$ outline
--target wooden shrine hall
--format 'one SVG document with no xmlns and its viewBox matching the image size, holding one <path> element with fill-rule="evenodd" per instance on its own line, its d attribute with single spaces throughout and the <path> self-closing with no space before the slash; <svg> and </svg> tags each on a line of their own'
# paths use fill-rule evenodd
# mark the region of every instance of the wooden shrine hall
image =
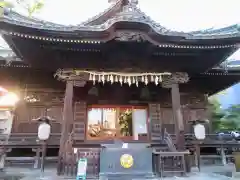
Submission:
<svg viewBox="0 0 240 180">
<path fill-rule="evenodd" d="M 172 31 L 155 22 L 138 8 L 136 0 L 115 0 L 109 8 L 102 13 L 76 26 L 66 26 L 23 16 L 11 10 L 4 9 L 4 14 L 0 21 L 0 27 L 3 37 L 20 60 L 7 62 L 1 62 L 0 75 L 1 82 L 12 85 L 21 89 L 22 101 L 16 106 L 12 132 L 19 133 L 24 133 L 36 130 L 37 124 L 31 120 L 42 115 L 47 115 L 53 117 L 53 133 L 61 133 L 59 148 L 59 164 L 68 164 L 74 153 L 72 148 L 76 148 L 81 152 L 90 151 L 89 156 L 95 153 L 99 154 L 102 144 L 111 144 L 118 140 L 129 143 L 140 144 L 144 143 L 153 148 L 162 146 L 162 134 L 164 129 L 175 137 L 173 141 L 176 145 L 178 151 L 186 151 L 186 142 L 185 133 L 192 133 L 191 121 L 200 120 L 207 120 L 206 127 L 207 131 L 211 131 L 211 124 L 207 111 L 208 104 L 207 97 L 228 87 L 239 81 L 240 76 L 237 70 L 232 71 L 227 69 L 213 69 L 239 48 L 240 40 L 240 33 L 239 24 L 220 29 L 212 29 L 203 31 L 183 32 Z M 95 164 L 93 169 L 98 173 L 99 164 Z M 60 174 L 65 170 L 58 169 Z M 76 163 L 73 159 L 72 164 Z"/>
</svg>

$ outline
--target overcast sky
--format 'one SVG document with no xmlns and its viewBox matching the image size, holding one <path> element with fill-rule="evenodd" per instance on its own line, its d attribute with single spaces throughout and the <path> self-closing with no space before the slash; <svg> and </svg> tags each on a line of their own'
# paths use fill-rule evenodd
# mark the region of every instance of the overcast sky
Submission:
<svg viewBox="0 0 240 180">
<path fill-rule="evenodd" d="M 143 12 L 144 12 L 148 15 L 154 20 L 167 28 L 174 30 L 184 31 L 188 31 L 211 28 L 218 28 L 226 26 L 233 24 L 240 23 L 240 0 L 139 0 L 139 6 Z M 61 0 L 45 0 L 45 6 L 40 12 L 35 14 L 36 17 L 46 20 L 62 24 L 70 25 L 75 25 L 80 23 L 94 16 L 103 11 L 110 6 L 107 0 L 69 0 L 65 1 Z M 22 13 L 25 12 L 19 8 L 16 9 Z M 238 59 L 240 59 L 240 52 L 237 53 Z"/>
</svg>

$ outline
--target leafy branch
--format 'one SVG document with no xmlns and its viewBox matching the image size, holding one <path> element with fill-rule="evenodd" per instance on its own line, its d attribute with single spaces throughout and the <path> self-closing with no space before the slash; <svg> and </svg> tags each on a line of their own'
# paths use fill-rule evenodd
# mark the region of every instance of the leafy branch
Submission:
<svg viewBox="0 0 240 180">
<path fill-rule="evenodd" d="M 222 131 L 227 131 L 240 130 L 240 105 L 233 105 L 226 109 L 222 109 L 217 97 L 216 96 L 209 99 L 209 103 L 211 104 L 210 110 L 211 116 L 212 127 L 215 132 Z"/>
<path fill-rule="evenodd" d="M 27 11 L 28 12 L 28 16 L 30 17 L 35 13 L 41 10 L 44 6 L 44 1 L 42 0 L 15 0 L 15 3 L 12 3 L 6 0 L 0 0 L 0 7 L 5 8 L 9 8 L 11 9 L 17 6 L 21 7 Z M 17 5 L 14 5 L 15 4 Z"/>
<path fill-rule="evenodd" d="M 27 10 L 29 16 L 31 17 L 33 14 L 34 13 L 38 12 L 40 10 L 44 7 L 44 2 L 41 0 L 33 0 L 29 1 L 25 0 L 16 0 L 16 3 L 22 7 Z"/>
</svg>

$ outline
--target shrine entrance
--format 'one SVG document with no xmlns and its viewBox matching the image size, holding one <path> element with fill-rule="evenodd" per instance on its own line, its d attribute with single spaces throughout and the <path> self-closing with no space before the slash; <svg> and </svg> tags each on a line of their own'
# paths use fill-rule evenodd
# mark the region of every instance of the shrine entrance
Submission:
<svg viewBox="0 0 240 180">
<path fill-rule="evenodd" d="M 145 142 L 149 141 L 148 119 L 149 120 L 147 107 L 141 106 L 103 106 L 97 105 L 99 106 L 90 106 L 88 109 L 87 136 L 87 140 L 111 140 L 120 139 L 127 142 L 134 141 L 145 141 Z"/>
<path fill-rule="evenodd" d="M 81 117 L 78 123 L 72 113 L 73 111 L 72 106 L 74 97 L 73 90 L 73 86 L 84 87 L 88 82 L 92 83 L 90 90 L 92 94 L 98 95 L 99 91 L 96 85 L 100 83 L 104 86 L 110 86 L 117 83 L 121 85 L 136 86 L 143 86 L 147 87 L 150 84 L 157 86 L 159 84 L 165 88 L 171 89 L 170 93 L 172 101 L 172 110 L 174 115 L 176 142 L 178 150 L 185 150 L 184 127 L 183 118 L 181 112 L 179 87 L 178 86 L 179 83 L 184 83 L 188 81 L 188 77 L 187 73 L 129 73 L 107 72 L 99 72 L 76 70 L 59 70 L 56 74 L 59 79 L 66 81 L 66 88 L 64 104 L 62 130 L 60 145 L 60 150 L 59 157 L 62 162 L 66 161 L 65 153 L 73 152 L 73 149 L 75 140 L 80 140 L 80 142 L 84 142 L 84 147 L 86 147 L 88 143 L 98 144 L 98 148 L 100 152 L 101 147 L 100 145 L 112 143 L 117 139 L 123 142 L 128 143 L 140 142 L 145 143 L 142 148 L 148 152 L 147 148 L 152 141 L 155 141 L 153 131 L 157 128 L 151 126 L 155 124 L 155 118 L 160 124 L 160 119 L 152 114 L 149 117 L 149 102 L 146 102 L 146 105 L 140 105 L 136 106 L 132 105 L 108 105 L 102 101 L 97 97 L 98 104 L 94 104 L 87 100 L 82 107 Z M 79 129 L 76 124 L 83 124 L 83 127 L 85 134 L 83 139 L 78 139 L 79 135 Z M 74 124 L 72 132 L 68 132 L 70 123 Z M 157 134 L 161 134 L 161 128 L 158 127 Z M 116 99 L 119 94 L 115 94 L 112 98 Z M 109 93 L 107 99 L 111 99 L 111 95 Z M 73 141 L 69 141 L 69 137 L 73 137 Z M 69 143 L 68 150 L 65 147 Z M 159 143 L 161 139 L 160 136 L 159 139 Z"/>
</svg>

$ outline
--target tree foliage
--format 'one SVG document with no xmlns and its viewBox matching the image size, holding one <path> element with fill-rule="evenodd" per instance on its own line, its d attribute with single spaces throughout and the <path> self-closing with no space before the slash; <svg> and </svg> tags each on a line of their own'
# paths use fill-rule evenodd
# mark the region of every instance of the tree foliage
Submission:
<svg viewBox="0 0 240 180">
<path fill-rule="evenodd" d="M 42 0 L 15 0 L 13 3 L 7 0 L 0 0 L 0 7 L 6 8 L 10 8 L 11 9 L 16 7 L 20 7 L 26 10 L 28 14 L 29 18 L 30 17 L 35 13 L 40 11 L 44 6 L 44 1 Z"/>
<path fill-rule="evenodd" d="M 210 105 L 210 114 L 212 123 L 212 127 L 213 131 L 217 132 L 220 131 L 227 131 L 240 130 L 240 105 L 233 105 L 226 109 L 222 109 L 217 97 L 215 96 L 214 96 L 209 99 Z"/>
<path fill-rule="evenodd" d="M 40 11 L 44 6 L 44 4 L 43 0 L 16 0 L 16 3 L 22 7 L 27 10 L 29 16 L 31 16 L 35 13 Z"/>
</svg>

